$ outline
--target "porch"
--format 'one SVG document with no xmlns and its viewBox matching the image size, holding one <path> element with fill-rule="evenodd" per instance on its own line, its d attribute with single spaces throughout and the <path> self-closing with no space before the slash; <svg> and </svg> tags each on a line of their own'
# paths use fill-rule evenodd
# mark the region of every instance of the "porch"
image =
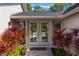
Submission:
<svg viewBox="0 0 79 59">
<path fill-rule="evenodd" d="M 53 46 L 53 40 L 52 42 L 53 36 L 53 30 L 56 26 L 55 23 L 56 25 L 56 21 L 57 23 L 58 21 L 61 26 L 60 22 L 61 23 L 60 21 L 60 17 L 56 16 L 60 14 L 59 13 L 55 13 L 51 12 L 53 13 L 48 12 L 49 13 L 50 14 L 45 14 L 48 13 L 46 12 L 44 13 L 30 13 L 32 14 L 28 13 L 20 13 L 12 15 L 11 18 L 12 25 L 16 23 L 20 26 L 23 31 L 25 31 L 26 35 L 25 42 L 26 48 L 27 46 L 30 50 L 30 52 L 26 55 L 51 55 L 51 48 L 55 46 Z M 53 15 L 54 13 L 54 17 Z M 59 27 L 61 27 L 60 25 Z"/>
</svg>

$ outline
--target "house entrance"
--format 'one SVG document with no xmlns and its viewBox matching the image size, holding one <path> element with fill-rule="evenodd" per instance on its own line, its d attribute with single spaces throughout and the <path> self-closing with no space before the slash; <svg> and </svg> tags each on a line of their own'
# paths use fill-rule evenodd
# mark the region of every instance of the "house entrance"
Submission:
<svg viewBox="0 0 79 59">
<path fill-rule="evenodd" d="M 48 45 L 49 35 L 49 22 L 47 21 L 29 21 L 29 45 Z"/>
</svg>

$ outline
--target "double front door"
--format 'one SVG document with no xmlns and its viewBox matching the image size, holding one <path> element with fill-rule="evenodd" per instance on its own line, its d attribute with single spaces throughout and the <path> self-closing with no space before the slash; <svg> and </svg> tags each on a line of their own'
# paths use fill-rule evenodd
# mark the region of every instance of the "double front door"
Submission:
<svg viewBox="0 0 79 59">
<path fill-rule="evenodd" d="M 49 43 L 48 44 L 49 40 L 49 22 L 47 21 L 29 21 L 29 45 L 48 45 Z"/>
</svg>

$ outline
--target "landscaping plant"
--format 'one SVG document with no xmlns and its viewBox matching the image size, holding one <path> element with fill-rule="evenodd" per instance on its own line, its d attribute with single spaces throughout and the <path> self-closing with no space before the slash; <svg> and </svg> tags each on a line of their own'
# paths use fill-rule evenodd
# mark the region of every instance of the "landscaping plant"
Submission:
<svg viewBox="0 0 79 59">
<path fill-rule="evenodd" d="M 53 56 L 67 56 L 68 54 L 65 50 L 61 49 L 53 48 L 52 49 Z"/>
<path fill-rule="evenodd" d="M 20 51 L 20 55 L 25 56 L 27 52 L 27 48 L 24 46 L 23 45 Z"/>
<path fill-rule="evenodd" d="M 77 53 L 76 56 L 78 54 L 79 56 L 79 36 L 78 32 L 79 34 L 79 29 L 71 29 L 73 30 L 74 40 L 75 49 Z"/>
<path fill-rule="evenodd" d="M 19 42 L 23 40 L 24 32 L 16 25 L 13 26 L 7 29 L 2 33 L 4 34 L 1 34 L 1 39 L 3 42 L 4 43 L 0 43 L 1 44 L 0 47 L 0 52 L 2 51 L 2 54 L 1 52 L 0 55 L 11 55 L 13 51 L 15 51 L 17 44 L 19 44 Z M 2 49 L 3 49 L 4 50 L 2 50 Z"/>
<path fill-rule="evenodd" d="M 63 32 L 67 29 L 62 29 L 56 28 L 54 31 L 54 35 L 55 33 L 53 40 L 53 42 L 56 47 L 56 48 L 61 49 L 62 49 L 68 53 L 68 49 L 72 39 L 72 37 L 71 33 L 69 33 L 63 34 Z"/>
</svg>

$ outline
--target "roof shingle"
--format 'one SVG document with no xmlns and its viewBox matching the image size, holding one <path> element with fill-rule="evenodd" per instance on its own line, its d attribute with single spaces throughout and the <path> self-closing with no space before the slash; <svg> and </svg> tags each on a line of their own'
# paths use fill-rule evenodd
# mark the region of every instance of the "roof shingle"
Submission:
<svg viewBox="0 0 79 59">
<path fill-rule="evenodd" d="M 21 12 L 19 13 L 14 14 L 11 16 L 55 16 L 62 15 L 62 13 L 58 12 Z"/>
<path fill-rule="evenodd" d="M 77 3 L 75 4 L 64 11 L 63 14 L 64 14 L 76 8 L 77 7 L 79 7 L 79 3 Z"/>
</svg>

